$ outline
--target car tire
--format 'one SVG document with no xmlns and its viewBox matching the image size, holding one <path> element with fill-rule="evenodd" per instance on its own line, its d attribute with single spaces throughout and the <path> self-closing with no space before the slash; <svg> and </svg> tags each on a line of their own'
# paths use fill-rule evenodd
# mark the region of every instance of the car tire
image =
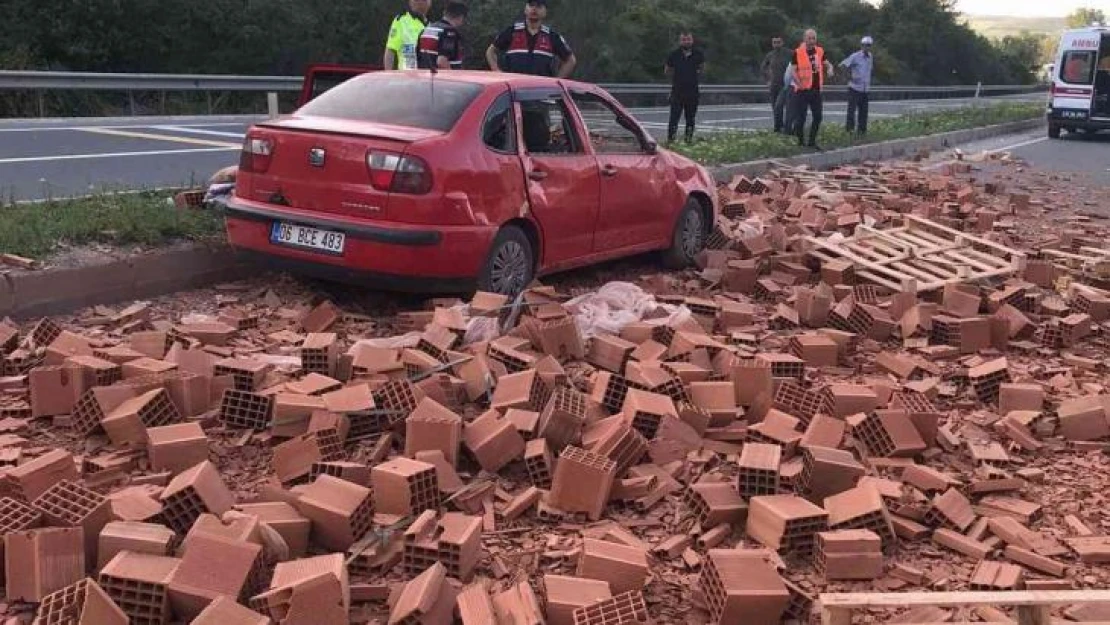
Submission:
<svg viewBox="0 0 1110 625">
<path fill-rule="evenodd" d="M 680 269 L 688 267 L 695 263 L 695 257 L 705 248 L 707 229 L 701 205 L 697 200 L 691 197 L 687 201 L 678 217 L 672 236 L 671 246 L 664 252 L 663 259 L 665 266 L 671 269 Z"/>
<path fill-rule="evenodd" d="M 478 286 L 480 290 L 514 297 L 523 291 L 533 281 L 535 266 L 535 253 L 531 242 L 523 230 L 515 226 L 506 226 L 497 234 L 491 247 L 490 252 L 478 280 Z"/>
<path fill-rule="evenodd" d="M 1051 139 L 1059 139 L 1061 136 L 1061 126 L 1053 124 L 1048 124 L 1048 137 Z"/>
</svg>

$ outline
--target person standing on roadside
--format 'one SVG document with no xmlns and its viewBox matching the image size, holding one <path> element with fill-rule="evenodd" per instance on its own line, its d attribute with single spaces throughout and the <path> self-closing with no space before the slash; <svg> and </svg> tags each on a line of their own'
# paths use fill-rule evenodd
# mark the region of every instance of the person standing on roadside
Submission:
<svg viewBox="0 0 1110 625">
<path fill-rule="evenodd" d="M 391 25 L 385 51 L 383 55 L 383 69 L 388 70 L 406 70 L 417 69 L 419 65 L 418 52 L 419 40 L 428 22 L 427 15 L 431 7 L 431 0 L 408 0 L 408 9 L 395 17 Z"/>
<path fill-rule="evenodd" d="M 672 90 L 670 96 L 670 114 L 668 128 L 668 142 L 674 142 L 680 118 L 685 115 L 685 141 L 688 143 L 692 141 L 696 125 L 696 117 L 700 99 L 700 76 L 704 70 L 705 58 L 702 52 L 694 47 L 694 38 L 691 32 L 682 31 L 679 38 L 679 47 L 666 58 L 665 73 L 672 77 Z"/>
<path fill-rule="evenodd" d="M 463 46 L 462 37 L 458 29 L 464 25 L 468 12 L 467 5 L 457 0 L 451 0 L 446 5 L 442 19 L 427 26 L 419 39 L 419 68 L 424 69 L 462 69 L 463 57 Z"/>
<path fill-rule="evenodd" d="M 783 46 L 783 40 L 781 36 L 774 36 L 772 40 L 772 49 L 765 57 L 761 65 L 761 69 L 765 82 L 768 86 L 770 98 L 774 119 L 774 132 L 784 132 L 784 105 L 786 98 L 781 98 L 784 87 L 784 76 L 790 61 L 791 52 Z"/>
<path fill-rule="evenodd" d="M 850 134 L 858 132 L 860 136 L 866 135 L 867 129 L 869 106 L 869 97 L 874 61 L 872 52 L 873 40 L 871 36 L 864 36 L 861 41 L 861 49 L 857 51 L 841 62 L 840 66 L 847 69 L 849 73 L 846 131 Z"/>
<path fill-rule="evenodd" d="M 528 0 L 525 5 L 523 21 L 517 22 L 500 33 L 486 51 L 486 58 L 491 70 L 545 76 L 570 77 L 577 64 L 576 57 L 564 38 L 555 30 L 544 24 L 548 13 L 547 0 Z M 503 65 L 500 60 L 501 53 L 506 57 Z M 555 66 L 556 58 L 559 62 L 557 70 Z"/>
<path fill-rule="evenodd" d="M 795 132 L 799 145 L 805 145 L 820 150 L 816 140 L 823 116 L 823 101 L 822 90 L 827 76 L 831 78 L 834 73 L 834 67 L 825 57 L 824 49 L 817 44 L 817 32 L 810 28 L 805 33 L 803 42 L 795 51 L 791 59 L 789 67 L 795 82 L 794 90 L 795 106 Z M 805 142 L 805 126 L 807 110 L 812 113 L 813 119 L 810 129 L 808 143 Z"/>
</svg>

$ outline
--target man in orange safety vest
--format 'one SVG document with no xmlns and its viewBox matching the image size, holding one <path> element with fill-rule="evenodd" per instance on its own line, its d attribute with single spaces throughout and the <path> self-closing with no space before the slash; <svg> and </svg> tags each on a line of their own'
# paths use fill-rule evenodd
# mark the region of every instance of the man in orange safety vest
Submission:
<svg viewBox="0 0 1110 625">
<path fill-rule="evenodd" d="M 799 145 L 807 145 L 819 150 L 816 139 L 823 115 L 823 104 L 822 91 L 826 78 L 832 78 L 835 68 L 825 57 L 824 49 L 817 45 L 817 34 L 815 30 L 810 29 L 805 32 L 804 41 L 795 51 L 790 61 L 789 72 L 793 72 L 795 96 L 795 128 Z M 804 140 L 804 133 L 807 110 L 812 112 L 813 120 L 810 128 L 808 144 Z"/>
</svg>

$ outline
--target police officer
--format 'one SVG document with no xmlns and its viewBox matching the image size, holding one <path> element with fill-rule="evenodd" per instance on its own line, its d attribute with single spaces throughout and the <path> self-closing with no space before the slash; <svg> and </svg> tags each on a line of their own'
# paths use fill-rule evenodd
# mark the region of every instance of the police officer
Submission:
<svg viewBox="0 0 1110 625">
<path fill-rule="evenodd" d="M 467 5 L 457 0 L 451 0 L 445 7 L 443 19 L 428 25 L 424 30 L 419 42 L 419 68 L 424 69 L 462 69 L 463 53 L 462 37 L 458 29 L 464 25 L 468 12 Z"/>
<path fill-rule="evenodd" d="M 498 71 L 545 76 L 569 77 L 577 64 L 576 57 L 564 38 L 555 30 L 544 24 L 547 14 L 547 0 L 527 0 L 524 11 L 524 19 L 501 32 L 487 50 L 486 57 L 492 71 Z M 503 66 L 498 56 L 503 53 L 505 58 Z M 557 71 L 555 65 L 557 59 L 559 63 Z"/>
<path fill-rule="evenodd" d="M 431 0 L 408 0 L 408 10 L 398 14 L 392 22 L 385 50 L 383 56 L 383 68 L 387 70 L 397 69 L 401 70 L 418 69 L 418 48 L 419 40 L 428 22 L 427 16 L 431 5 Z"/>
</svg>

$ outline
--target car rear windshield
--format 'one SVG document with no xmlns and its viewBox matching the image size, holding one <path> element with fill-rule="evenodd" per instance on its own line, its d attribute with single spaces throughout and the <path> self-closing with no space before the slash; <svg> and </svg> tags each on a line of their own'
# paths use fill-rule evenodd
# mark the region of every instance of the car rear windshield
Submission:
<svg viewBox="0 0 1110 625">
<path fill-rule="evenodd" d="M 431 77 L 421 78 L 400 75 L 370 74 L 347 81 L 326 92 L 300 109 L 298 114 L 347 119 L 448 132 L 482 90 L 482 85 L 450 81 Z"/>
</svg>

